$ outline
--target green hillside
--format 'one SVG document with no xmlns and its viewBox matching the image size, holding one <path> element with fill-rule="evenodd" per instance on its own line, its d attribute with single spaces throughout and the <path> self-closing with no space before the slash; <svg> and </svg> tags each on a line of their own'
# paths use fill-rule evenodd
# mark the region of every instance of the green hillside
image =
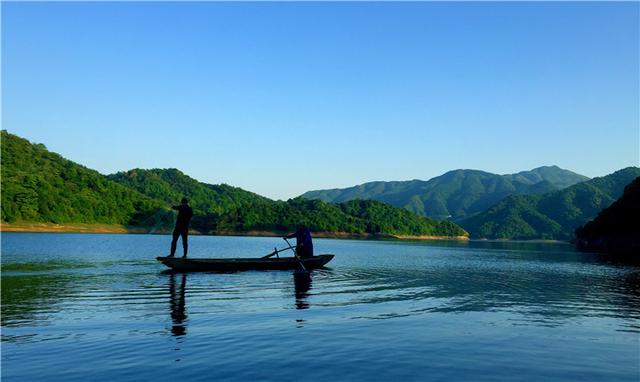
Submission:
<svg viewBox="0 0 640 382">
<path fill-rule="evenodd" d="M 426 181 L 419 180 L 384 182 L 371 182 L 350 188 L 312 191 L 305 193 L 302 197 L 330 202 L 343 202 L 356 199 L 370 199 L 382 201 L 397 207 L 401 207 L 420 215 L 441 219 L 450 218 L 457 221 L 481 212 L 508 196 L 515 194 L 540 194 L 559 189 L 587 180 L 588 178 L 560 168 L 556 166 L 550 166 L 508 175 L 499 175 L 477 170 L 454 170 Z"/>
<path fill-rule="evenodd" d="M 636 177 L 625 189 L 623 195 L 610 206 L 601 211 L 595 218 L 576 230 L 576 235 L 578 248 L 616 254 L 633 254 L 637 259 L 640 252 L 640 177 Z"/>
<path fill-rule="evenodd" d="M 292 231 L 299 221 L 304 221 L 314 231 L 355 233 L 359 234 L 459 236 L 467 233 L 453 223 L 434 221 L 379 202 L 336 204 L 298 198 L 287 201 L 275 201 L 229 185 L 212 185 L 199 182 L 175 169 L 133 170 L 106 176 L 50 152 L 43 145 L 35 144 L 2 130 L 2 221 L 10 223 L 29 222 L 56 223 L 96 223 L 143 227 L 150 231 L 172 227 L 176 215 L 167 207 L 177 203 L 184 196 L 189 197 L 195 212 L 191 227 L 202 233 L 237 233 L 251 231 Z"/>
<path fill-rule="evenodd" d="M 149 170 L 136 169 L 125 172 L 121 172 L 108 176 L 108 178 L 154 199 L 162 201 L 164 205 L 170 206 L 178 203 L 183 196 L 187 196 L 194 211 L 193 227 L 202 232 L 228 231 L 264 230 L 273 229 L 283 217 L 285 207 L 269 199 L 236 187 L 225 185 L 213 185 L 202 183 L 184 174 L 176 169 L 155 169 Z M 161 226 L 166 227 L 168 222 L 162 222 Z M 168 225 L 172 224 L 171 220 Z"/>
<path fill-rule="evenodd" d="M 190 203 L 194 209 L 193 227 L 203 232 L 213 232 L 262 230 L 293 231 L 298 221 L 305 221 L 313 231 L 409 235 L 460 236 L 467 234 L 453 223 L 435 221 L 383 203 L 354 201 L 342 204 L 333 204 L 320 201 L 297 198 L 285 202 L 272 200 L 244 190 L 226 185 L 212 185 L 199 182 L 175 169 L 160 169 L 146 170 L 137 169 L 110 175 L 109 178 L 154 198 L 173 204 L 184 195 L 190 198 Z"/>
<path fill-rule="evenodd" d="M 134 169 L 125 172 L 121 172 L 106 176 L 111 180 L 136 190 L 152 198 L 161 200 L 168 204 L 175 203 L 184 196 L 188 197 L 193 208 L 207 212 L 221 212 L 228 209 L 232 206 L 237 207 L 258 203 L 271 203 L 272 200 L 242 189 L 223 184 L 219 185 L 213 185 L 202 183 L 188 176 L 176 169 L 154 169 L 148 170 Z"/>
<path fill-rule="evenodd" d="M 640 168 L 630 167 L 606 176 L 592 179 L 588 181 L 574 185 L 563 190 L 551 192 L 543 195 L 516 195 L 508 197 L 489 209 L 476 216 L 464 220 L 460 223 L 473 237 L 495 239 L 557 239 L 564 240 L 572 238 L 575 229 L 597 215 L 602 209 L 607 207 L 623 193 L 624 187 L 640 174 Z"/>
<path fill-rule="evenodd" d="M 371 200 L 355 200 L 339 204 L 342 211 L 352 216 L 355 216 L 365 221 L 367 232 L 376 233 L 383 233 L 387 232 L 400 235 L 408 233 L 412 235 L 451 236 L 465 236 L 469 235 L 455 223 L 445 220 L 438 221 L 429 218 L 421 217 L 404 209 L 394 207 L 388 204 Z M 314 202 L 321 202 L 316 199 Z"/>
<path fill-rule="evenodd" d="M 96 171 L 87 168 L 48 151 L 43 144 L 32 144 L 28 141 L 3 130 L 1 134 L 1 148 L 2 152 L 1 175 L 2 196 L 1 217 L 4 222 L 13 222 L 92 223 L 135 225 L 143 224 L 158 211 L 162 204 L 127 187 L 111 181 Z"/>
<path fill-rule="evenodd" d="M 557 166 L 543 166 L 527 171 L 523 171 L 515 174 L 501 175 L 510 180 L 532 185 L 542 182 L 548 182 L 557 189 L 563 189 L 590 179 L 587 177 L 561 168 Z"/>
</svg>

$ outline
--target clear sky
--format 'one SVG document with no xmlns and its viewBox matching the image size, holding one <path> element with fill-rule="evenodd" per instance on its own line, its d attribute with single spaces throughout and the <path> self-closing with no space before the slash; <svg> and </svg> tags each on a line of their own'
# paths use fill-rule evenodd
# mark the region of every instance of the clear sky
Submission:
<svg viewBox="0 0 640 382">
<path fill-rule="evenodd" d="M 136 168 L 178 168 L 202 182 L 231 184 L 273 198 L 286 199 L 312 189 L 350 186 L 372 180 L 428 179 L 453 169 L 470 168 L 505 174 L 552 163 L 588 176 L 600 176 L 639 162 L 639 3 L 74 3 L 2 3 L 2 127 L 104 174 Z"/>
</svg>

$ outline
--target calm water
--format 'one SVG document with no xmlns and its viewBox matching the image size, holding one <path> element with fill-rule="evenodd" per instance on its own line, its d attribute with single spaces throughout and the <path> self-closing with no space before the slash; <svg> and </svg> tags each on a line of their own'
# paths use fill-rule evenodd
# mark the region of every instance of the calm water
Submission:
<svg viewBox="0 0 640 382">
<path fill-rule="evenodd" d="M 418 243 L 329 240 L 315 240 L 316 252 L 337 254 L 329 269 L 312 271 L 310 279 L 298 278 L 290 271 L 263 272 L 167 274 L 154 257 L 168 252 L 169 236 L 125 235 L 22 234 L 3 233 L 2 239 L 2 380 L 7 381 L 220 380 L 442 380 L 526 380 L 639 381 L 640 375 L 640 268 L 610 263 L 561 245 L 515 245 L 480 243 L 448 246 Z M 283 244 L 276 238 L 192 237 L 191 242 L 192 257 L 258 257 Z"/>
</svg>

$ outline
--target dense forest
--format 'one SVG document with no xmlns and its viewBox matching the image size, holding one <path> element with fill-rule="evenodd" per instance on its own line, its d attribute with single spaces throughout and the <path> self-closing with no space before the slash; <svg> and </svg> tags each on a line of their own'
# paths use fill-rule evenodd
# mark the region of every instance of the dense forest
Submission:
<svg viewBox="0 0 640 382">
<path fill-rule="evenodd" d="M 551 192 L 541 195 L 514 195 L 506 198 L 487 210 L 478 215 L 465 220 L 460 223 L 473 237 L 495 239 L 550 239 L 567 240 L 573 238 L 575 229 L 589 220 L 594 218 L 602 209 L 608 207 L 623 193 L 624 187 L 640 175 L 640 168 L 634 167 L 629 167 L 603 177 L 595 178 L 585 182 L 574 185 L 563 190 Z"/>
<path fill-rule="evenodd" d="M 428 219 L 380 202 L 368 201 L 356 201 L 340 204 L 297 198 L 286 201 L 275 201 L 230 185 L 213 185 L 199 182 L 176 169 L 131 170 L 107 176 L 65 159 L 59 155 L 48 151 L 44 145 L 33 143 L 2 130 L 2 222 L 84 223 L 120 224 L 131 227 L 143 227 L 150 231 L 171 228 L 176 216 L 169 207 L 187 195 L 194 210 L 192 228 L 202 233 L 238 233 L 250 231 L 292 231 L 298 222 L 304 221 L 313 231 L 389 235 L 465 236 L 466 232 L 453 223 Z"/>
<path fill-rule="evenodd" d="M 555 166 L 546 166 L 527 171 L 523 171 L 516 174 L 500 175 L 477 170 L 454 170 L 426 181 L 421 180 L 380 182 L 371 182 L 349 188 L 311 191 L 304 193 L 302 197 L 330 202 L 342 202 L 358 199 L 370 199 L 382 201 L 397 207 L 401 207 L 420 215 L 440 219 L 450 219 L 458 221 L 483 211 L 508 196 L 516 194 L 540 194 L 561 189 L 589 179 L 586 177 Z"/>
<path fill-rule="evenodd" d="M 599 251 L 617 254 L 634 254 L 637 259 L 640 252 L 640 177 L 638 177 L 625 188 L 623 195 L 610 206 L 601 211 L 595 218 L 576 230 L 576 241 L 578 248 L 588 250 Z"/>
<path fill-rule="evenodd" d="M 194 213 L 193 227 L 202 232 L 213 232 L 263 230 L 292 230 L 299 221 L 303 221 L 315 231 L 407 235 L 458 236 L 467 234 L 452 222 L 438 221 L 418 216 L 407 211 L 380 202 L 370 201 L 355 201 L 338 204 L 327 203 L 322 201 L 297 198 L 286 201 L 275 201 L 241 189 L 227 185 L 212 185 L 198 182 L 176 169 L 158 169 L 148 170 L 137 169 L 112 175 L 108 178 L 154 198 L 170 203 L 177 201 L 183 194 L 190 198 Z"/>
<path fill-rule="evenodd" d="M 1 133 L 1 171 L 2 203 L 1 208 L 2 220 L 6 222 L 24 221 L 39 222 L 64 223 L 74 222 L 137 225 L 141 224 L 156 212 L 164 204 L 120 184 L 111 181 L 98 172 L 65 159 L 55 153 L 49 152 L 43 144 L 32 144 L 26 140 L 8 133 L 4 129 Z"/>
<path fill-rule="evenodd" d="M 171 230 L 176 214 L 169 207 L 187 195 L 194 210 L 192 229 L 206 234 L 239 233 L 253 231 L 292 231 L 299 222 L 305 222 L 313 231 L 402 236 L 465 236 L 467 230 L 474 238 L 505 239 L 549 239 L 568 240 L 574 238 L 574 231 L 621 196 L 625 186 L 640 175 L 640 168 L 631 167 L 558 190 L 557 188 L 578 181 L 582 176 L 551 166 L 511 175 L 498 175 L 469 170 L 456 170 L 430 180 L 429 191 L 422 183 L 425 199 L 413 199 L 416 204 L 430 203 L 426 210 L 448 213 L 455 209 L 457 216 L 474 215 L 459 222 L 463 228 L 448 220 L 434 220 L 380 201 L 356 199 L 338 203 L 300 197 L 286 201 L 276 201 L 239 188 L 224 184 L 214 185 L 200 182 L 175 169 L 135 169 L 106 176 L 48 151 L 44 145 L 31 142 L 2 130 L 2 193 L 1 218 L 4 223 L 34 222 L 63 224 L 78 223 L 116 224 L 151 232 Z M 392 189 L 414 191 L 420 181 L 408 181 L 396 186 L 393 182 L 381 182 L 366 191 L 398 196 L 403 193 L 386 192 Z M 590 232 L 592 225 L 586 225 L 582 232 Z"/>
</svg>

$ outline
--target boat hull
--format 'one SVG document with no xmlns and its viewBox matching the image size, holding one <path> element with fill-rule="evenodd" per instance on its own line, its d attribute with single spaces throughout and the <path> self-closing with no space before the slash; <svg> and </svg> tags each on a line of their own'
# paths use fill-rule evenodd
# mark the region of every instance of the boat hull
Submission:
<svg viewBox="0 0 640 382">
<path fill-rule="evenodd" d="M 300 269 L 299 260 L 293 257 L 279 258 L 221 258 L 217 259 L 213 258 L 190 258 L 168 257 L 157 257 L 158 261 L 175 271 L 184 272 L 210 271 L 221 272 L 230 272 L 250 270 L 285 270 Z M 301 259 L 306 269 L 320 268 L 333 259 L 334 255 L 324 254 L 309 258 Z"/>
</svg>

